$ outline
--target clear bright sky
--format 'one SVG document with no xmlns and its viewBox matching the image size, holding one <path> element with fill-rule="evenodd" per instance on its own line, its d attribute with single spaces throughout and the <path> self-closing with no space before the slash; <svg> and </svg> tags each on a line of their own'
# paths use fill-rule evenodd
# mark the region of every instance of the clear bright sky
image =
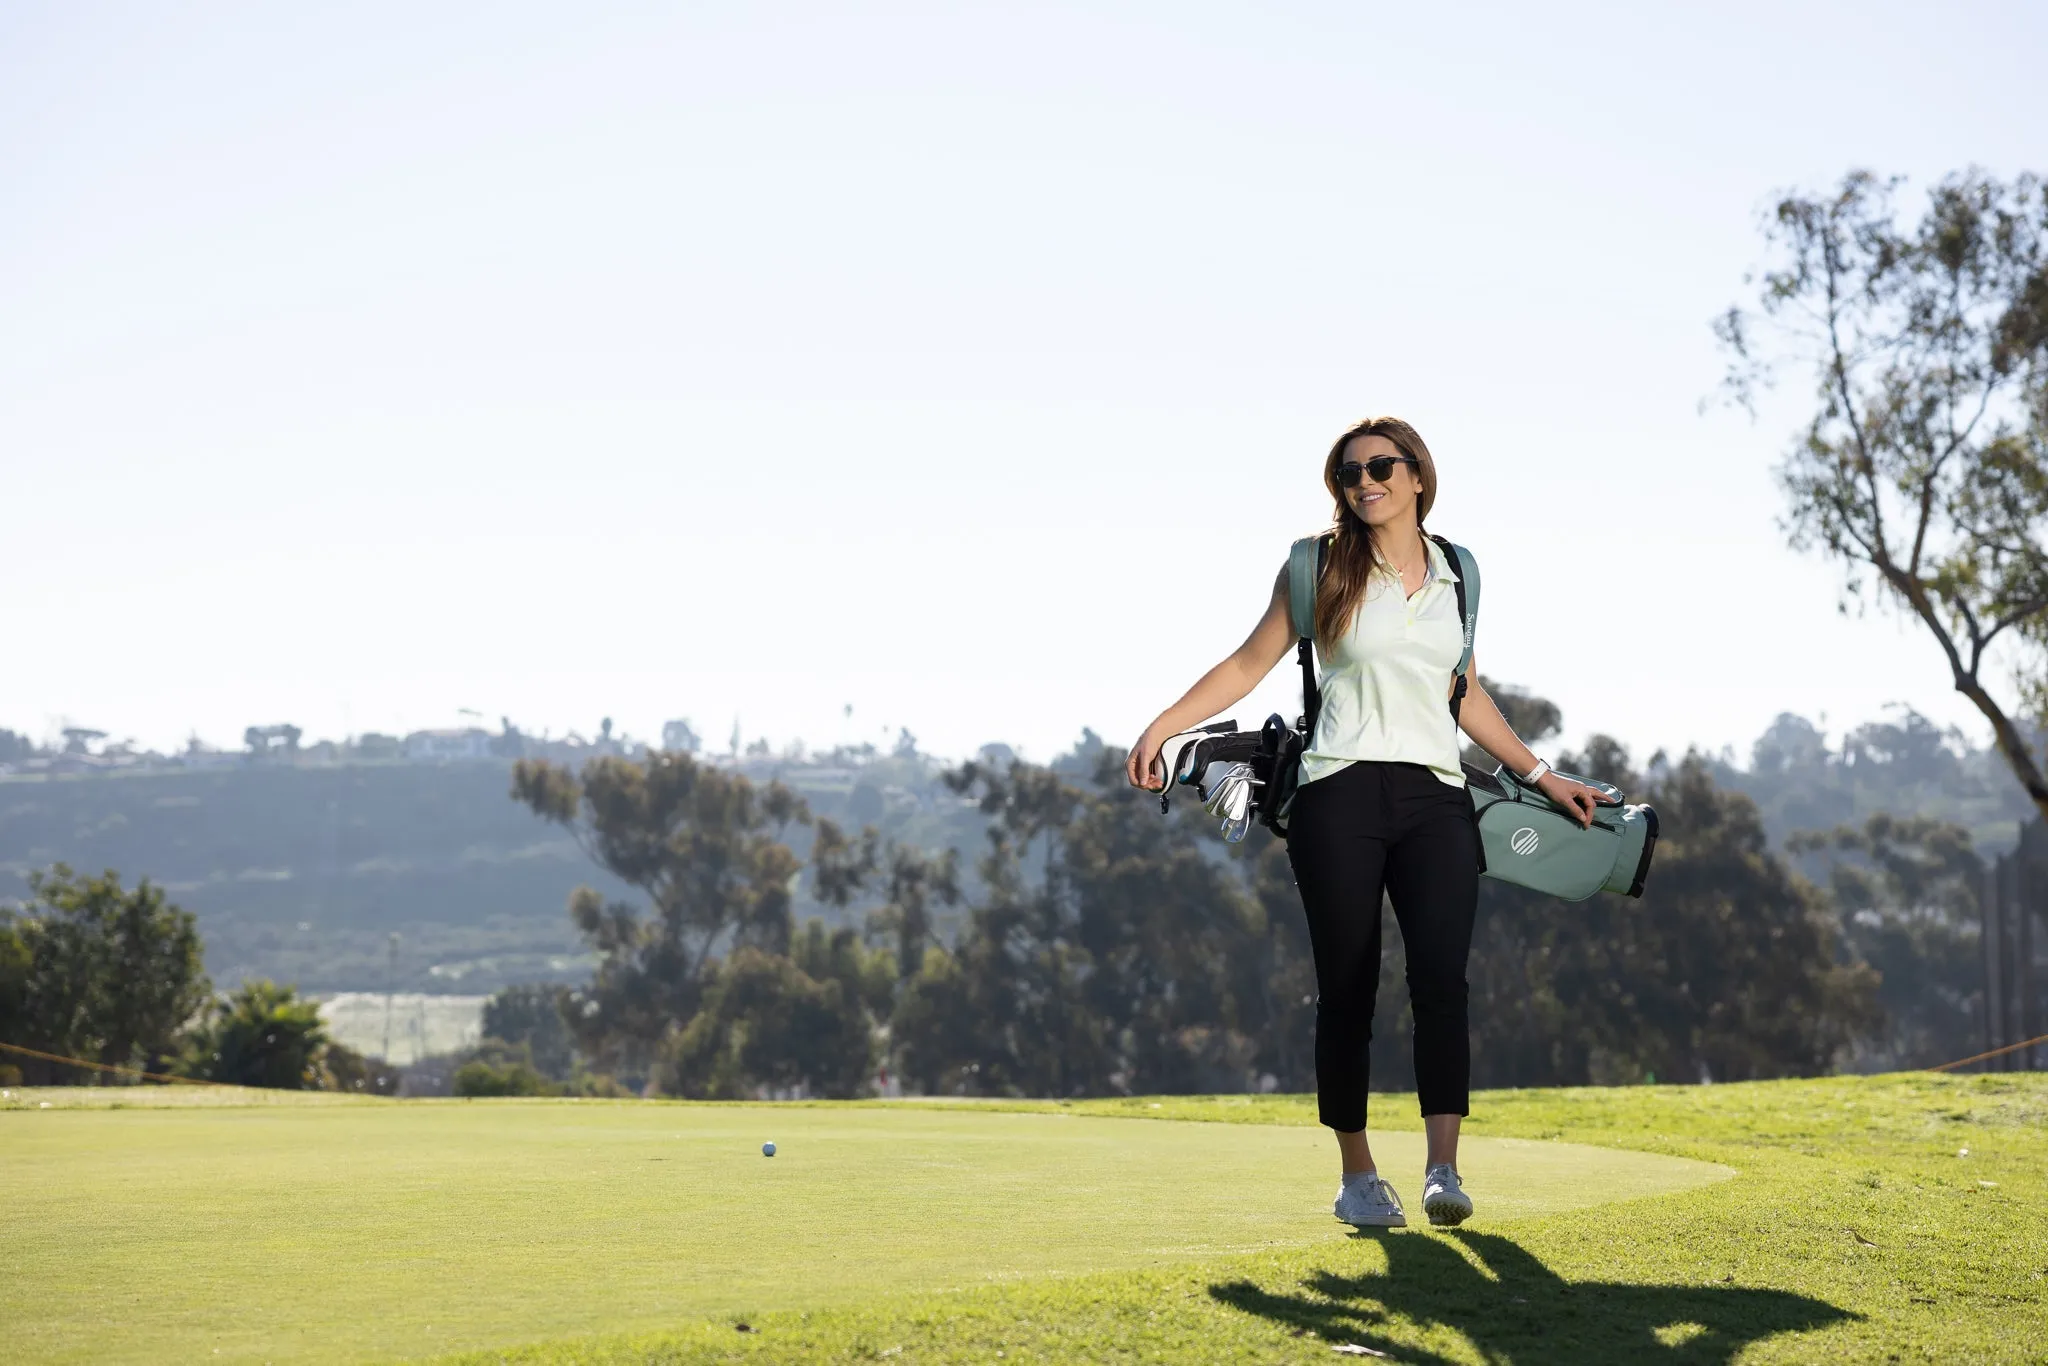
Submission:
<svg viewBox="0 0 2048 1366">
<path fill-rule="evenodd" d="M 1708 326 L 1760 257 L 1756 217 L 1775 188 L 1828 186 L 1855 165 L 1929 181 L 1952 169 L 2048 170 L 2048 9 L 2038 4 L 1640 6 L 579 4 L 12 4 L 0 7 L 0 725 L 44 735 L 76 722 L 163 748 L 289 720 L 317 737 L 461 723 L 463 707 L 557 734 L 610 717 L 642 737 L 683 716 L 722 749 L 736 717 L 747 738 L 886 741 L 904 724 L 940 755 L 1003 739 L 1043 759 L 1091 725 L 1121 746 L 1250 630 L 1289 542 L 1328 519 L 1319 463 L 1334 433 L 1369 411 L 1408 417 L 1432 444 L 1443 482 L 1432 528 L 1470 545 L 1487 571 L 1479 665 L 1562 704 L 1571 742 L 1602 729 L 1639 748 L 1746 745 L 1782 709 L 1853 726 L 1898 700 L 1984 736 L 1916 627 L 1836 616 L 1834 569 L 1783 549 L 1772 472 L 1805 395 L 1758 421 L 1710 406 L 1722 366 Z M 1296 709 L 1291 658 L 1234 715 Z"/>
</svg>

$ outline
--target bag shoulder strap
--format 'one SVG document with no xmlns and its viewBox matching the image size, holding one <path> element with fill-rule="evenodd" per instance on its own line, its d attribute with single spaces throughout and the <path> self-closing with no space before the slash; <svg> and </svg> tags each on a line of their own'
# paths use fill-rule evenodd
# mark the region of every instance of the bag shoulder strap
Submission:
<svg viewBox="0 0 2048 1366">
<path fill-rule="evenodd" d="M 1296 540 L 1291 547 L 1288 570 L 1289 586 L 1290 620 L 1296 639 L 1312 639 L 1314 634 L 1314 602 L 1325 551 L 1330 539 L 1330 532 Z"/>
<path fill-rule="evenodd" d="M 1451 560 L 1458 578 L 1455 586 L 1457 602 L 1463 625 L 1463 648 L 1457 670 L 1460 676 L 1468 672 L 1474 652 L 1474 644 L 1481 591 L 1481 577 L 1475 559 L 1467 549 L 1440 536 L 1431 536 Z"/>
<path fill-rule="evenodd" d="M 1430 536 L 1453 562 L 1457 578 L 1454 585 L 1457 605 L 1462 624 L 1463 648 L 1455 673 L 1455 681 L 1448 706 L 1455 725 L 1458 719 L 1462 702 L 1468 690 L 1468 673 L 1473 656 L 1481 583 L 1476 561 L 1470 552 L 1440 536 Z"/>
<path fill-rule="evenodd" d="M 1325 555 L 1333 533 L 1325 532 L 1293 542 L 1288 567 L 1290 620 L 1297 639 L 1297 657 L 1302 671 L 1303 710 L 1300 726 L 1304 738 L 1313 736 L 1320 711 L 1320 693 L 1316 678 L 1313 651 L 1315 593 L 1324 567 Z"/>
</svg>

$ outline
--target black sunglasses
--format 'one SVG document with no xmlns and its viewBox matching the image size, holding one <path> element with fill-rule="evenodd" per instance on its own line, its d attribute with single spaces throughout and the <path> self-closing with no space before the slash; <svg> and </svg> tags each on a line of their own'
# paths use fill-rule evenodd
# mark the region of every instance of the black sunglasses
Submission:
<svg viewBox="0 0 2048 1366">
<path fill-rule="evenodd" d="M 1347 460 L 1338 466 L 1337 474 L 1340 485 L 1346 488 L 1355 488 L 1368 476 L 1374 483 L 1384 483 L 1390 476 L 1397 465 L 1405 464 L 1419 468 L 1419 461 L 1411 456 L 1375 456 L 1362 463 Z"/>
</svg>

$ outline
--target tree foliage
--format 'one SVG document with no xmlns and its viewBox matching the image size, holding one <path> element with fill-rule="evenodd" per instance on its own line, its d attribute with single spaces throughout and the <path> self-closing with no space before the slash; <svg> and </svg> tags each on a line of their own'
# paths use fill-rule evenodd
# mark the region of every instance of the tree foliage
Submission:
<svg viewBox="0 0 2048 1366">
<path fill-rule="evenodd" d="M 481 1023 L 482 1036 L 528 1050 L 528 1061 L 546 1077 L 566 1081 L 575 1066 L 574 1042 L 563 1012 L 569 1007 L 569 989 L 551 983 L 516 984 L 501 991 L 485 1002 Z"/>
<path fill-rule="evenodd" d="M 0 1042 L 18 1042 L 28 1037 L 28 986 L 33 963 L 30 947 L 22 928 L 10 913 L 0 910 Z M 11 1084 L 19 1084 L 24 1076 L 19 1055 L 0 1055 L 0 1074 Z"/>
<path fill-rule="evenodd" d="M 760 790 L 744 778 L 677 753 L 653 752 L 640 761 L 608 756 L 588 762 L 579 774 L 545 760 L 521 760 L 515 767 L 511 794 L 538 815 L 571 831 L 594 861 L 648 898 L 646 911 L 580 887 L 571 895 L 570 914 L 581 936 L 602 957 L 592 983 L 569 1004 L 569 1021 L 584 1049 L 606 1069 L 644 1073 L 669 1029 L 697 1015 L 721 951 L 747 946 L 778 955 L 789 946 L 792 886 L 802 868 L 780 836 L 788 826 L 812 819 L 800 798 L 778 782 Z"/>
<path fill-rule="evenodd" d="M 1934 187 L 1920 221 L 1902 225 L 1893 202 L 1899 183 L 1858 171 L 1830 194 L 1784 196 L 1765 225 L 1771 264 L 1762 275 L 1756 310 L 1731 309 L 1716 326 L 1729 355 L 1728 390 L 1745 405 L 1786 369 L 1811 377 L 1816 408 L 1779 472 L 1789 509 L 1785 525 L 1796 548 L 1819 547 L 1846 567 L 1844 607 L 1870 591 L 1920 620 L 1943 653 L 1955 685 L 1990 723 L 1999 746 L 2030 799 L 2048 816 L 2048 764 L 2032 747 L 2015 711 L 2048 723 L 2048 186 L 2032 175 L 2004 183 L 1973 172 L 1951 176 Z M 1986 669 L 2002 649 L 2015 685 L 2010 703 L 1999 700 Z"/>
<path fill-rule="evenodd" d="M 759 788 L 744 776 L 678 753 L 653 753 L 638 761 L 602 757 L 575 774 L 545 762 L 522 762 L 515 770 L 513 795 L 542 816 L 573 831 L 595 861 L 648 898 L 647 911 L 580 889 L 571 897 L 570 913 L 585 940 L 604 955 L 592 981 L 558 1003 L 580 1049 L 603 1066 L 685 1095 L 731 1097 L 759 1094 L 854 1095 L 870 1084 L 893 994 L 897 956 L 930 934 L 930 906 L 959 897 L 953 860 L 887 846 L 871 828 L 851 837 L 830 821 L 816 822 L 804 802 L 778 782 Z M 792 828 L 814 825 L 813 887 L 820 900 L 844 911 L 870 884 L 883 883 L 888 901 L 875 918 L 896 941 L 896 953 L 869 946 L 850 926 L 831 931 L 815 919 L 798 934 L 790 908 L 803 868 L 782 838 Z"/>
<path fill-rule="evenodd" d="M 0 764 L 17 763 L 37 756 L 39 749 L 28 737 L 4 728 L 0 728 Z"/>
<path fill-rule="evenodd" d="M 681 1095 L 700 1098 L 736 1099 L 764 1090 L 773 1095 L 818 1095 L 841 1099 L 859 1094 L 872 1077 L 877 1048 L 872 1021 L 862 1002 L 856 966 L 852 979 L 830 975 L 828 963 L 813 963 L 828 972 L 822 981 L 789 958 L 748 946 L 724 960 L 699 1013 L 672 1040 L 664 1056 L 663 1088 Z"/>
<path fill-rule="evenodd" d="M 1315 980 L 1306 927 L 1283 844 L 1259 830 L 1240 846 L 1222 843 L 1196 802 L 1178 801 L 1169 815 L 1123 783 L 1121 756 L 1095 742 L 1046 767 L 995 754 L 948 771 L 946 787 L 981 812 L 986 842 L 970 889 L 951 860 L 814 820 L 801 802 L 678 755 L 597 762 L 580 777 L 523 765 L 519 795 L 548 818 L 575 825 L 608 869 L 647 891 L 653 911 L 575 901 L 579 927 L 607 956 L 592 984 L 566 998 L 581 1045 L 640 1057 L 658 1089 L 699 1097 L 861 1094 L 882 1064 L 925 1093 L 1057 1096 L 1312 1087 Z M 1719 784 L 1700 755 L 1634 772 L 1622 747 L 1599 739 L 1563 766 L 1611 780 L 1659 807 L 1664 831 L 1647 896 L 1564 904 L 1486 880 L 1471 966 L 1476 1084 L 1527 1085 L 1767 1077 L 1827 1071 L 1878 1026 L 1877 975 L 1846 939 L 1830 899 L 1768 848 L 1756 804 Z M 1389 916 L 1374 1075 L 1382 1086 L 1412 1085 L 1399 933 Z M 812 823 L 812 890 L 843 922 L 791 928 L 787 898 L 799 868 L 777 833 Z M 1502 688 L 1533 735 L 1556 727 L 1556 709 L 1544 700 Z M 964 903 L 956 931 L 939 933 L 933 907 Z"/>
<path fill-rule="evenodd" d="M 1746 767 L 1737 766 L 1728 752 L 1711 760 L 1716 782 L 1753 797 L 1775 845 L 1786 849 L 1798 832 L 1860 824 L 1879 813 L 1940 819 L 1963 827 L 1979 847 L 2001 846 L 2012 838 L 2015 828 L 2035 819 L 2035 809 L 1997 749 L 1977 750 L 1957 727 L 1941 727 L 1904 704 L 1893 704 L 1889 716 L 1852 727 L 1834 744 L 1815 720 L 1789 713 L 1779 715 L 1754 743 Z M 1810 847 L 1790 852 L 1797 867 L 1825 884 L 1829 877 L 1827 860 Z M 2039 730 L 2031 743 L 2048 747 L 2048 730 Z"/>
<path fill-rule="evenodd" d="M 452 1079 L 452 1093 L 460 1097 L 542 1096 L 559 1093 L 562 1088 L 536 1066 L 531 1049 L 523 1043 L 513 1044 L 500 1037 L 490 1037 L 486 1025 L 487 1037 L 456 1070 Z"/>
<path fill-rule="evenodd" d="M 315 1084 L 321 1090 L 383 1096 L 397 1096 L 403 1079 L 400 1069 L 380 1058 L 369 1058 L 336 1041 L 329 1040 L 320 1051 L 316 1069 Z"/>
<path fill-rule="evenodd" d="M 1929 1066 L 1978 1051 L 1982 998 L 1980 909 L 1977 901 L 1985 867 L 1963 828 L 1939 819 L 1877 813 L 1860 824 L 1794 835 L 1787 850 L 1831 855 L 1830 887 L 1852 952 L 1879 975 L 1878 1001 L 1887 1018 L 1885 1028 L 1859 1042 L 1859 1064 L 1870 1071 Z"/>
<path fill-rule="evenodd" d="M 202 1022 L 191 1032 L 181 1069 L 188 1075 L 230 1084 L 278 1089 L 317 1089 L 322 1081 L 318 1068 L 328 1042 L 316 1003 L 299 997 L 294 987 L 259 979 L 247 981 L 228 999 L 214 1002 Z"/>
<path fill-rule="evenodd" d="M 891 845 L 887 852 L 882 905 L 868 916 L 869 930 L 890 940 L 895 948 L 897 972 L 906 977 L 917 971 L 933 939 L 935 907 L 956 907 L 962 899 L 957 852 L 950 848 L 935 856 L 901 845 Z"/>
<path fill-rule="evenodd" d="M 21 910 L 0 917 L 0 1028 L 8 1041 L 49 1053 L 147 1070 L 176 1051 L 178 1034 L 206 1000 L 209 985 L 203 971 L 201 945 L 193 916 L 168 902 L 162 890 L 145 879 L 129 891 L 111 870 L 97 877 L 79 875 L 63 864 L 30 876 L 31 897 Z M 73 1068 L 24 1060 L 24 1075 L 55 1081 L 80 1081 Z"/>
<path fill-rule="evenodd" d="M 980 876 L 989 890 L 953 947 L 932 949 L 899 994 L 891 1031 L 906 1078 L 927 1090 L 990 1094 L 1075 1094 L 1313 1087 L 1314 966 L 1283 846 L 1259 832 L 1238 847 L 1221 846 L 1199 816 L 1166 818 L 1126 788 L 1110 755 L 1085 775 L 1023 766 L 963 766 L 954 781 L 977 796 L 992 820 Z M 1841 937 L 1825 897 L 1767 849 L 1753 802 L 1718 787 L 1697 755 L 1650 778 L 1630 772 L 1624 750 L 1600 740 L 1565 766 L 1615 781 L 1658 805 L 1666 832 L 1647 896 L 1567 904 L 1485 880 L 1471 968 L 1475 1082 L 1487 1086 L 1794 1075 L 1826 1071 L 1876 1018 L 1870 969 L 1840 960 Z M 1402 952 L 1390 915 L 1380 998 L 1381 1029 L 1373 1051 L 1377 1085 L 1412 1085 Z"/>
</svg>

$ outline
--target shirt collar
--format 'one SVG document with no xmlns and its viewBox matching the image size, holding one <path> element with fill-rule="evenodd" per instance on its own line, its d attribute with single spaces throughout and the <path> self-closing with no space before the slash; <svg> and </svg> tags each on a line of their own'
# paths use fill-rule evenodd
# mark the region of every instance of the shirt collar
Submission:
<svg viewBox="0 0 2048 1366">
<path fill-rule="evenodd" d="M 1458 582 L 1459 578 L 1450 562 L 1450 558 L 1435 540 L 1425 536 L 1424 540 L 1427 554 L 1435 574 L 1448 582 Z"/>
</svg>

